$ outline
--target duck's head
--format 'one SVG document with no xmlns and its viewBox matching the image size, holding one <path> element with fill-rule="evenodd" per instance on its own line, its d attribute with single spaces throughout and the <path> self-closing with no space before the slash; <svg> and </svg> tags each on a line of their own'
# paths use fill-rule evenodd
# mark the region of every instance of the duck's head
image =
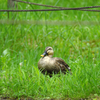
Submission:
<svg viewBox="0 0 100 100">
<path fill-rule="evenodd" d="M 53 53 L 53 48 L 51 47 L 46 47 L 44 53 L 40 56 L 42 57 L 47 56 L 52 57 L 54 52 Z"/>
</svg>

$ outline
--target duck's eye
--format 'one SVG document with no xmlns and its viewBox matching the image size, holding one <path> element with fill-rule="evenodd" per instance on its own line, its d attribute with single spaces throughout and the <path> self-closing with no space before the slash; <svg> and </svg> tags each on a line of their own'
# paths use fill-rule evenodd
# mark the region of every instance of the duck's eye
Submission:
<svg viewBox="0 0 100 100">
<path fill-rule="evenodd" d="M 52 50 L 52 48 L 50 48 L 47 50 Z"/>
<path fill-rule="evenodd" d="M 52 49 L 50 47 L 47 51 L 47 54 L 51 52 Z"/>
</svg>

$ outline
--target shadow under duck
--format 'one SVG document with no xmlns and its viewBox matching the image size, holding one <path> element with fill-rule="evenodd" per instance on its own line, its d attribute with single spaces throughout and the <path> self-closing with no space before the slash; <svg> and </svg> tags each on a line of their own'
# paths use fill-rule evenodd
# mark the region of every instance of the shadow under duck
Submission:
<svg viewBox="0 0 100 100">
<path fill-rule="evenodd" d="M 47 73 L 48 74 L 52 74 L 52 73 L 56 74 L 60 72 L 64 73 L 65 75 L 67 71 L 68 72 L 71 74 L 71 70 L 69 66 L 67 66 L 69 65 L 65 63 L 65 61 L 60 58 L 54 57 L 52 57 L 54 52 L 53 53 L 53 48 L 51 47 L 46 47 L 45 51 L 44 52 L 41 56 L 42 57 L 39 61 L 38 64 L 38 68 L 43 74 Z"/>
</svg>

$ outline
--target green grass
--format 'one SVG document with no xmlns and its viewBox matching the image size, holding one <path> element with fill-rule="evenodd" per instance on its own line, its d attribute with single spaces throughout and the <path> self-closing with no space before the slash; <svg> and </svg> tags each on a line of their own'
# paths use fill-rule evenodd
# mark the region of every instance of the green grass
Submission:
<svg viewBox="0 0 100 100">
<path fill-rule="evenodd" d="M 73 99 L 88 98 L 100 98 L 100 42 L 100 28 L 99 24 L 97 25 L 92 24 L 90 25 L 77 24 L 75 25 L 47 25 L 45 22 L 45 25 L 19 24 L 0 24 L 0 96 L 2 97 L 19 98 L 23 97 L 24 98 L 42 99 L 65 99 L 69 98 Z M 72 11 L 58 11 L 56 12 L 35 12 L 13 13 L 9 13 L 9 19 L 13 18 L 18 21 L 23 20 L 54 21 L 76 21 L 76 22 L 80 21 L 99 22 L 100 18 L 100 12 L 94 12 Z M 52 46 L 54 50 L 54 55 L 61 58 L 65 60 L 65 62 L 69 65 L 72 70 L 73 75 L 65 75 L 61 74 L 61 76 L 55 75 L 51 78 L 42 74 L 37 68 L 37 64 L 40 58 L 40 56 L 44 51 L 46 46 Z M 91 6 L 100 5 L 100 2 L 94 1 L 89 0 L 89 1 L 84 0 L 82 1 L 76 0 L 75 2 L 71 1 L 60 0 L 56 1 L 57 0 L 51 1 L 42 1 L 38 0 L 34 2 L 37 3 L 52 5 L 67 7 L 78 7 Z M 18 9 L 45 9 L 46 7 L 31 6 L 26 4 L 18 3 Z M 0 12 L 0 20 L 8 20 L 7 13 L 5 12 Z M 2 0 L 0 0 L 0 9 L 7 9 L 7 3 L 5 0 L 5 4 Z M 29 2 L 33 2 L 32 0 Z"/>
</svg>

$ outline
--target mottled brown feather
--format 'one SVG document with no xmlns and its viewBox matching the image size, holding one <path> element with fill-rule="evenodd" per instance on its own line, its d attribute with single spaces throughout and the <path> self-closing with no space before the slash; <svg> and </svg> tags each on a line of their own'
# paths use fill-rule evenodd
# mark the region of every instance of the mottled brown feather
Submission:
<svg viewBox="0 0 100 100">
<path fill-rule="evenodd" d="M 64 60 L 63 60 L 60 58 L 55 58 L 56 66 L 59 66 L 61 71 L 61 72 L 66 73 L 66 71 L 71 71 L 70 66 L 69 68 L 68 64 L 65 63 Z"/>
</svg>

